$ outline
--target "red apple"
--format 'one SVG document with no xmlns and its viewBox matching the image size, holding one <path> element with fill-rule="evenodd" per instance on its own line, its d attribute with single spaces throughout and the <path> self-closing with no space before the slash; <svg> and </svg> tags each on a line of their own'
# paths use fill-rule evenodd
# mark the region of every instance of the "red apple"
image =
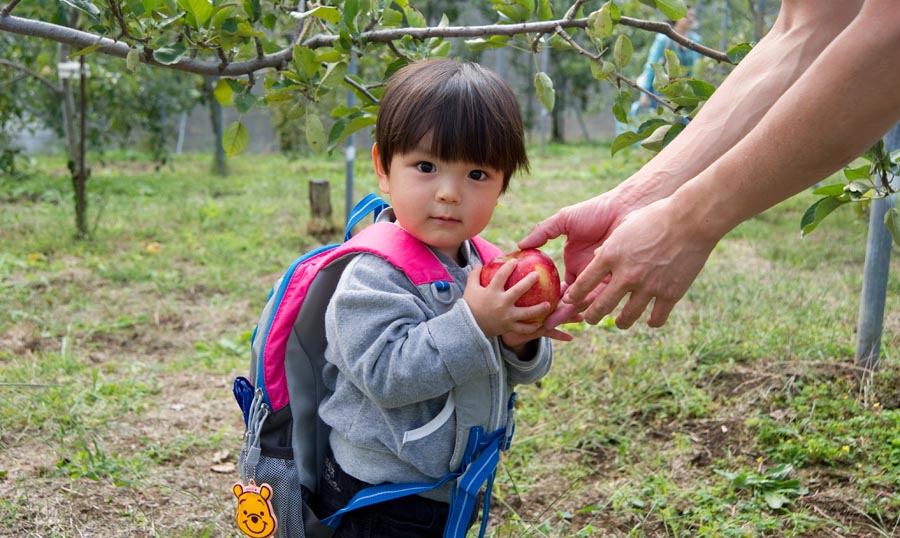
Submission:
<svg viewBox="0 0 900 538">
<path fill-rule="evenodd" d="M 504 286 L 507 290 L 533 271 L 540 275 L 538 281 L 515 302 L 516 306 L 522 307 L 535 305 L 544 302 L 549 302 L 554 310 L 561 297 L 561 286 L 558 271 L 552 259 L 538 249 L 525 249 L 498 257 L 485 264 L 481 271 L 480 278 L 481 285 L 486 287 L 493 279 L 495 274 L 505 262 L 511 259 L 517 259 L 518 263 Z M 549 313 L 529 320 L 535 322 L 543 322 Z"/>
</svg>

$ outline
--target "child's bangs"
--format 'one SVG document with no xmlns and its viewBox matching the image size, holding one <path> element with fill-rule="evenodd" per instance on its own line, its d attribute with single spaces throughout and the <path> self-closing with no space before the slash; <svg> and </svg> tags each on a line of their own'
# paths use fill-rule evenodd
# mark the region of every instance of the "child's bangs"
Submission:
<svg viewBox="0 0 900 538">
<path fill-rule="evenodd" d="M 458 96 L 456 103 L 448 99 L 432 111 L 439 117 L 431 118 L 431 122 L 424 121 L 421 125 L 432 125 L 430 146 L 432 153 L 447 161 L 461 161 L 481 164 L 504 171 L 508 177 L 520 168 L 527 167 L 527 159 L 520 133 L 522 128 L 510 124 L 510 114 L 505 114 L 493 102 L 493 106 L 479 96 Z"/>
</svg>

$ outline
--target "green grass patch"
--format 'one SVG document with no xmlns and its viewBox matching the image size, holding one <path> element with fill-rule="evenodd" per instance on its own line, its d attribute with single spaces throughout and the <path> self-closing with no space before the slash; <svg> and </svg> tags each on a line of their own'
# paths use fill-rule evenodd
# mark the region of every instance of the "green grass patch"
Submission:
<svg viewBox="0 0 900 538">
<path fill-rule="evenodd" d="M 151 536 L 238 536 L 231 522 L 233 474 L 219 468 L 236 459 L 243 424 L 230 392 L 230 381 L 248 367 L 250 335 L 273 284 L 291 262 L 311 248 L 340 236 L 310 236 L 307 179 L 323 178 L 331 181 L 335 226 L 343 220 L 344 162 L 337 157 L 244 156 L 230 161 L 228 177 L 213 177 L 208 155 L 184 155 L 158 170 L 141 155 L 117 154 L 93 160 L 88 192 L 92 239 L 75 241 L 69 177 L 60 158 L 38 158 L 21 178 L 0 178 L 0 482 L 11 486 L 0 502 L 0 533 L 71 536 L 92 528 L 96 503 L 105 504 L 104 529 Z M 854 367 L 855 330 L 868 220 L 852 207 L 837 211 L 808 237 L 800 239 L 799 218 L 816 197 L 804 192 L 736 228 L 717 246 L 704 270 L 662 329 L 617 330 L 609 319 L 594 327 L 572 325 L 575 342 L 556 345 L 553 371 L 537 386 L 520 387 L 517 435 L 497 477 L 492 537 L 893 535 L 900 526 L 900 411 L 898 351 L 900 285 L 895 258 L 890 277 L 880 371 L 864 376 Z M 539 221 L 560 208 L 608 190 L 637 170 L 646 154 L 628 149 L 609 159 L 609 144 L 532 148 L 532 173 L 513 180 L 484 235 L 508 251 Z M 355 198 L 377 189 L 370 162 L 361 158 L 356 164 Z M 556 239 L 544 248 L 561 264 L 564 240 Z M 59 490 L 91 494 L 54 494 Z"/>
</svg>

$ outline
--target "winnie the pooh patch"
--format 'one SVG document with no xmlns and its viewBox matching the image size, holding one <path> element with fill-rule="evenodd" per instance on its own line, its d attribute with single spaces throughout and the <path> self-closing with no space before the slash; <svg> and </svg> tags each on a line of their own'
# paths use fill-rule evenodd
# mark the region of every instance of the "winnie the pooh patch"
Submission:
<svg viewBox="0 0 900 538">
<path fill-rule="evenodd" d="M 239 529 L 248 536 L 252 538 L 267 538 L 274 535 L 277 528 L 277 521 L 271 504 L 272 490 L 269 484 L 264 483 L 257 487 L 254 481 L 250 480 L 246 486 L 239 482 L 234 484 L 233 492 L 237 499 L 236 522 Z"/>
</svg>

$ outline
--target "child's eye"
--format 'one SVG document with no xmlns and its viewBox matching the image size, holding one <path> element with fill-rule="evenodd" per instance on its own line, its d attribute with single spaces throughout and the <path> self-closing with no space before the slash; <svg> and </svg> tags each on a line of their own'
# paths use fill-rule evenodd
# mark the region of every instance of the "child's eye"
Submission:
<svg viewBox="0 0 900 538">
<path fill-rule="evenodd" d="M 436 171 L 436 166 L 429 162 L 423 162 L 416 163 L 416 168 L 423 173 L 432 173 Z"/>
<path fill-rule="evenodd" d="M 479 181 L 483 181 L 488 179 L 488 174 L 481 170 L 473 170 L 469 172 L 468 177 L 471 179 Z"/>
</svg>

